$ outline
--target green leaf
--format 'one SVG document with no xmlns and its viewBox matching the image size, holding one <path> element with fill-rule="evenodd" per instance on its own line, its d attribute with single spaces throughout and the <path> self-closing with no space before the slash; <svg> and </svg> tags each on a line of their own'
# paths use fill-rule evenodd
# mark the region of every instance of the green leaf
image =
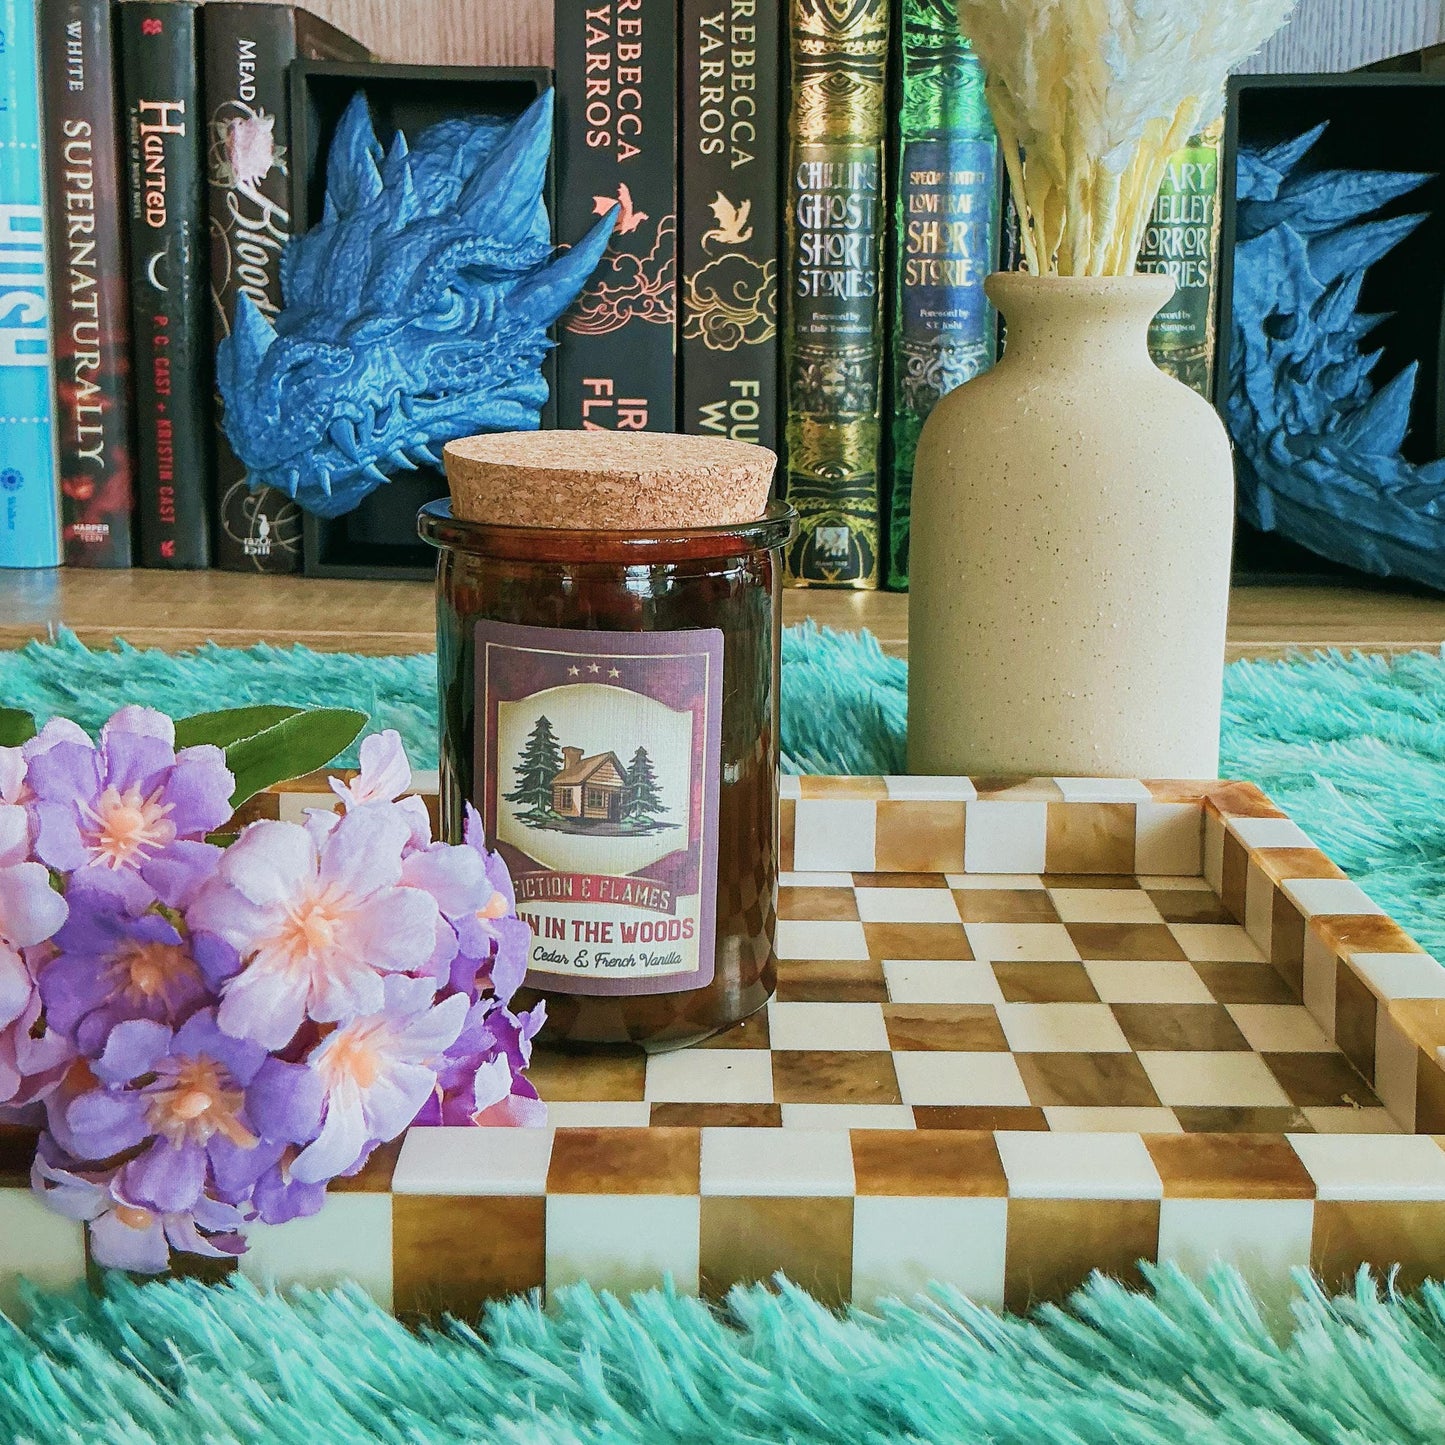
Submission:
<svg viewBox="0 0 1445 1445">
<path fill-rule="evenodd" d="M 316 709 L 296 713 L 229 745 L 225 757 L 237 783 L 231 801 L 233 808 L 277 782 L 301 776 L 325 766 L 354 741 L 369 721 L 367 714 L 349 709 Z"/>
<path fill-rule="evenodd" d="M 29 713 L 19 709 L 0 707 L 0 746 L 18 746 L 36 735 L 37 729 L 34 717 Z"/>
<path fill-rule="evenodd" d="M 276 705 L 258 705 L 202 713 L 175 720 L 175 745 L 177 749 L 206 744 L 226 748 L 243 739 L 257 734 L 303 711 L 296 707 Z"/>
</svg>

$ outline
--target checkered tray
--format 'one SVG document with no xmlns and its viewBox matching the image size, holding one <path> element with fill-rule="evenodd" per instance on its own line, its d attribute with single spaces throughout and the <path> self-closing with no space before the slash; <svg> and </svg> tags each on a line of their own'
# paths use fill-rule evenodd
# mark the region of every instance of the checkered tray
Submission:
<svg viewBox="0 0 1445 1445">
<path fill-rule="evenodd" d="M 548 1130 L 412 1129 L 308 1220 L 256 1230 L 242 1272 L 279 1283 L 356 1279 L 404 1315 L 473 1310 L 488 1296 L 582 1280 L 625 1290 L 672 1279 L 710 1296 L 781 1269 L 828 1301 L 866 1301 L 947 1279 L 983 1302 L 1018 1308 L 1066 1293 L 1096 1267 L 1130 1279 L 1140 1259 L 1173 1259 L 1194 1270 L 1224 1257 L 1266 1288 L 1307 1264 L 1338 1285 L 1361 1263 L 1402 1266 L 1405 1283 L 1445 1270 L 1445 1038 L 1445 972 L 1251 785 L 1031 779 L 784 779 L 778 994 L 765 1011 L 701 1047 L 660 1056 L 538 1054 L 531 1074 L 552 1111 Z M 81 1233 L 24 1194 L 20 1140 L 0 1186 L 0 1268 L 60 1282 L 85 1270 Z M 261 814 L 290 818 L 334 800 L 315 778 L 257 800 Z"/>
</svg>

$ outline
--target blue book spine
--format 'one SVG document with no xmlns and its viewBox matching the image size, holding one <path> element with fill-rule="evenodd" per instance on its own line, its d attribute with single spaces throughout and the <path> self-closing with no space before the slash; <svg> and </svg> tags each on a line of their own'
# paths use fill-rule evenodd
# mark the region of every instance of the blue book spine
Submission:
<svg viewBox="0 0 1445 1445">
<path fill-rule="evenodd" d="M 60 563 L 60 534 L 51 369 L 50 301 L 46 258 L 40 130 L 39 58 L 34 0 L 0 0 L 0 567 L 53 567 Z"/>
</svg>

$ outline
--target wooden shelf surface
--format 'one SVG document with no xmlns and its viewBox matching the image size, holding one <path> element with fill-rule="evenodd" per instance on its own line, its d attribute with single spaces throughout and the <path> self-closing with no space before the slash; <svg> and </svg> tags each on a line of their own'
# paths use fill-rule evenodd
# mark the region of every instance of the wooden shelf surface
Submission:
<svg viewBox="0 0 1445 1445">
<path fill-rule="evenodd" d="M 434 646 L 433 589 L 424 582 L 373 582 L 136 570 L 113 572 L 65 570 L 0 572 L 0 647 L 14 648 L 66 625 L 90 646 L 103 646 L 120 636 L 135 646 L 179 650 L 210 641 L 229 646 L 302 644 L 319 651 L 348 651 L 372 655 L 428 651 Z M 1445 642 L 1445 599 L 1331 587 L 1248 587 L 1233 591 L 1229 637 L 1230 657 L 1279 657 L 1295 650 L 1334 648 L 1380 652 L 1440 649 Z M 907 655 L 907 597 L 899 594 L 789 589 L 784 598 L 785 622 L 811 617 L 822 627 L 871 630 L 889 653 Z"/>
</svg>

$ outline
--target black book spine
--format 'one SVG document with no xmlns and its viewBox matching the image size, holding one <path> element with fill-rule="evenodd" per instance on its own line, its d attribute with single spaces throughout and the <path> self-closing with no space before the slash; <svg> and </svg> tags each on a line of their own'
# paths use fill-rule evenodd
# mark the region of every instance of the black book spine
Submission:
<svg viewBox="0 0 1445 1445">
<path fill-rule="evenodd" d="M 203 64 L 210 244 L 210 306 L 213 346 L 228 336 L 239 295 L 244 293 L 272 320 L 280 309 L 279 258 L 291 231 L 288 168 L 291 147 L 285 72 L 297 53 L 294 9 L 285 6 L 209 2 L 203 12 Z M 222 570 L 294 573 L 301 569 L 302 516 L 294 500 L 271 488 L 250 491 L 245 470 L 218 426 L 221 403 L 217 395 L 215 563 Z"/>
<path fill-rule="evenodd" d="M 120 6 L 121 60 L 128 154 L 131 307 L 137 423 L 139 559 L 144 566 L 202 569 L 208 565 L 213 415 L 210 346 L 205 307 L 207 260 L 203 182 L 204 151 L 198 81 L 197 6 L 190 0 L 124 0 Z"/>
<path fill-rule="evenodd" d="M 130 331 L 124 272 L 117 260 L 124 252 L 121 170 L 111 6 L 108 0 L 39 0 L 40 44 L 44 101 L 43 124 L 57 394 L 57 434 L 65 563 L 76 567 L 119 568 L 130 567 L 134 471 L 130 393 Z"/>
<path fill-rule="evenodd" d="M 676 430 L 677 7 L 674 0 L 623 0 L 601 7 L 590 0 L 556 0 L 557 186 L 559 240 L 573 244 L 614 205 L 620 211 L 612 240 L 592 280 L 559 325 L 556 425 L 563 428 L 670 431 Z"/>
<path fill-rule="evenodd" d="M 294 228 L 291 201 L 292 136 L 287 73 L 292 59 L 366 59 L 364 46 L 294 6 L 211 0 L 202 10 L 203 98 L 206 129 L 210 256 L 210 309 L 212 349 L 229 334 L 239 296 L 246 293 L 262 313 L 273 320 L 281 308 L 280 255 Z M 245 470 L 220 429 L 221 401 L 216 396 L 216 510 L 213 529 L 215 565 L 222 570 L 295 574 L 302 566 L 302 511 L 294 500 L 273 488 L 250 489 Z"/>
<path fill-rule="evenodd" d="M 779 377 L 778 286 L 780 244 L 781 156 L 780 148 L 781 10 L 779 0 L 682 0 L 681 73 L 682 150 L 680 223 L 682 255 L 680 366 L 681 430 L 690 433 L 723 436 L 778 448 Z"/>
</svg>

